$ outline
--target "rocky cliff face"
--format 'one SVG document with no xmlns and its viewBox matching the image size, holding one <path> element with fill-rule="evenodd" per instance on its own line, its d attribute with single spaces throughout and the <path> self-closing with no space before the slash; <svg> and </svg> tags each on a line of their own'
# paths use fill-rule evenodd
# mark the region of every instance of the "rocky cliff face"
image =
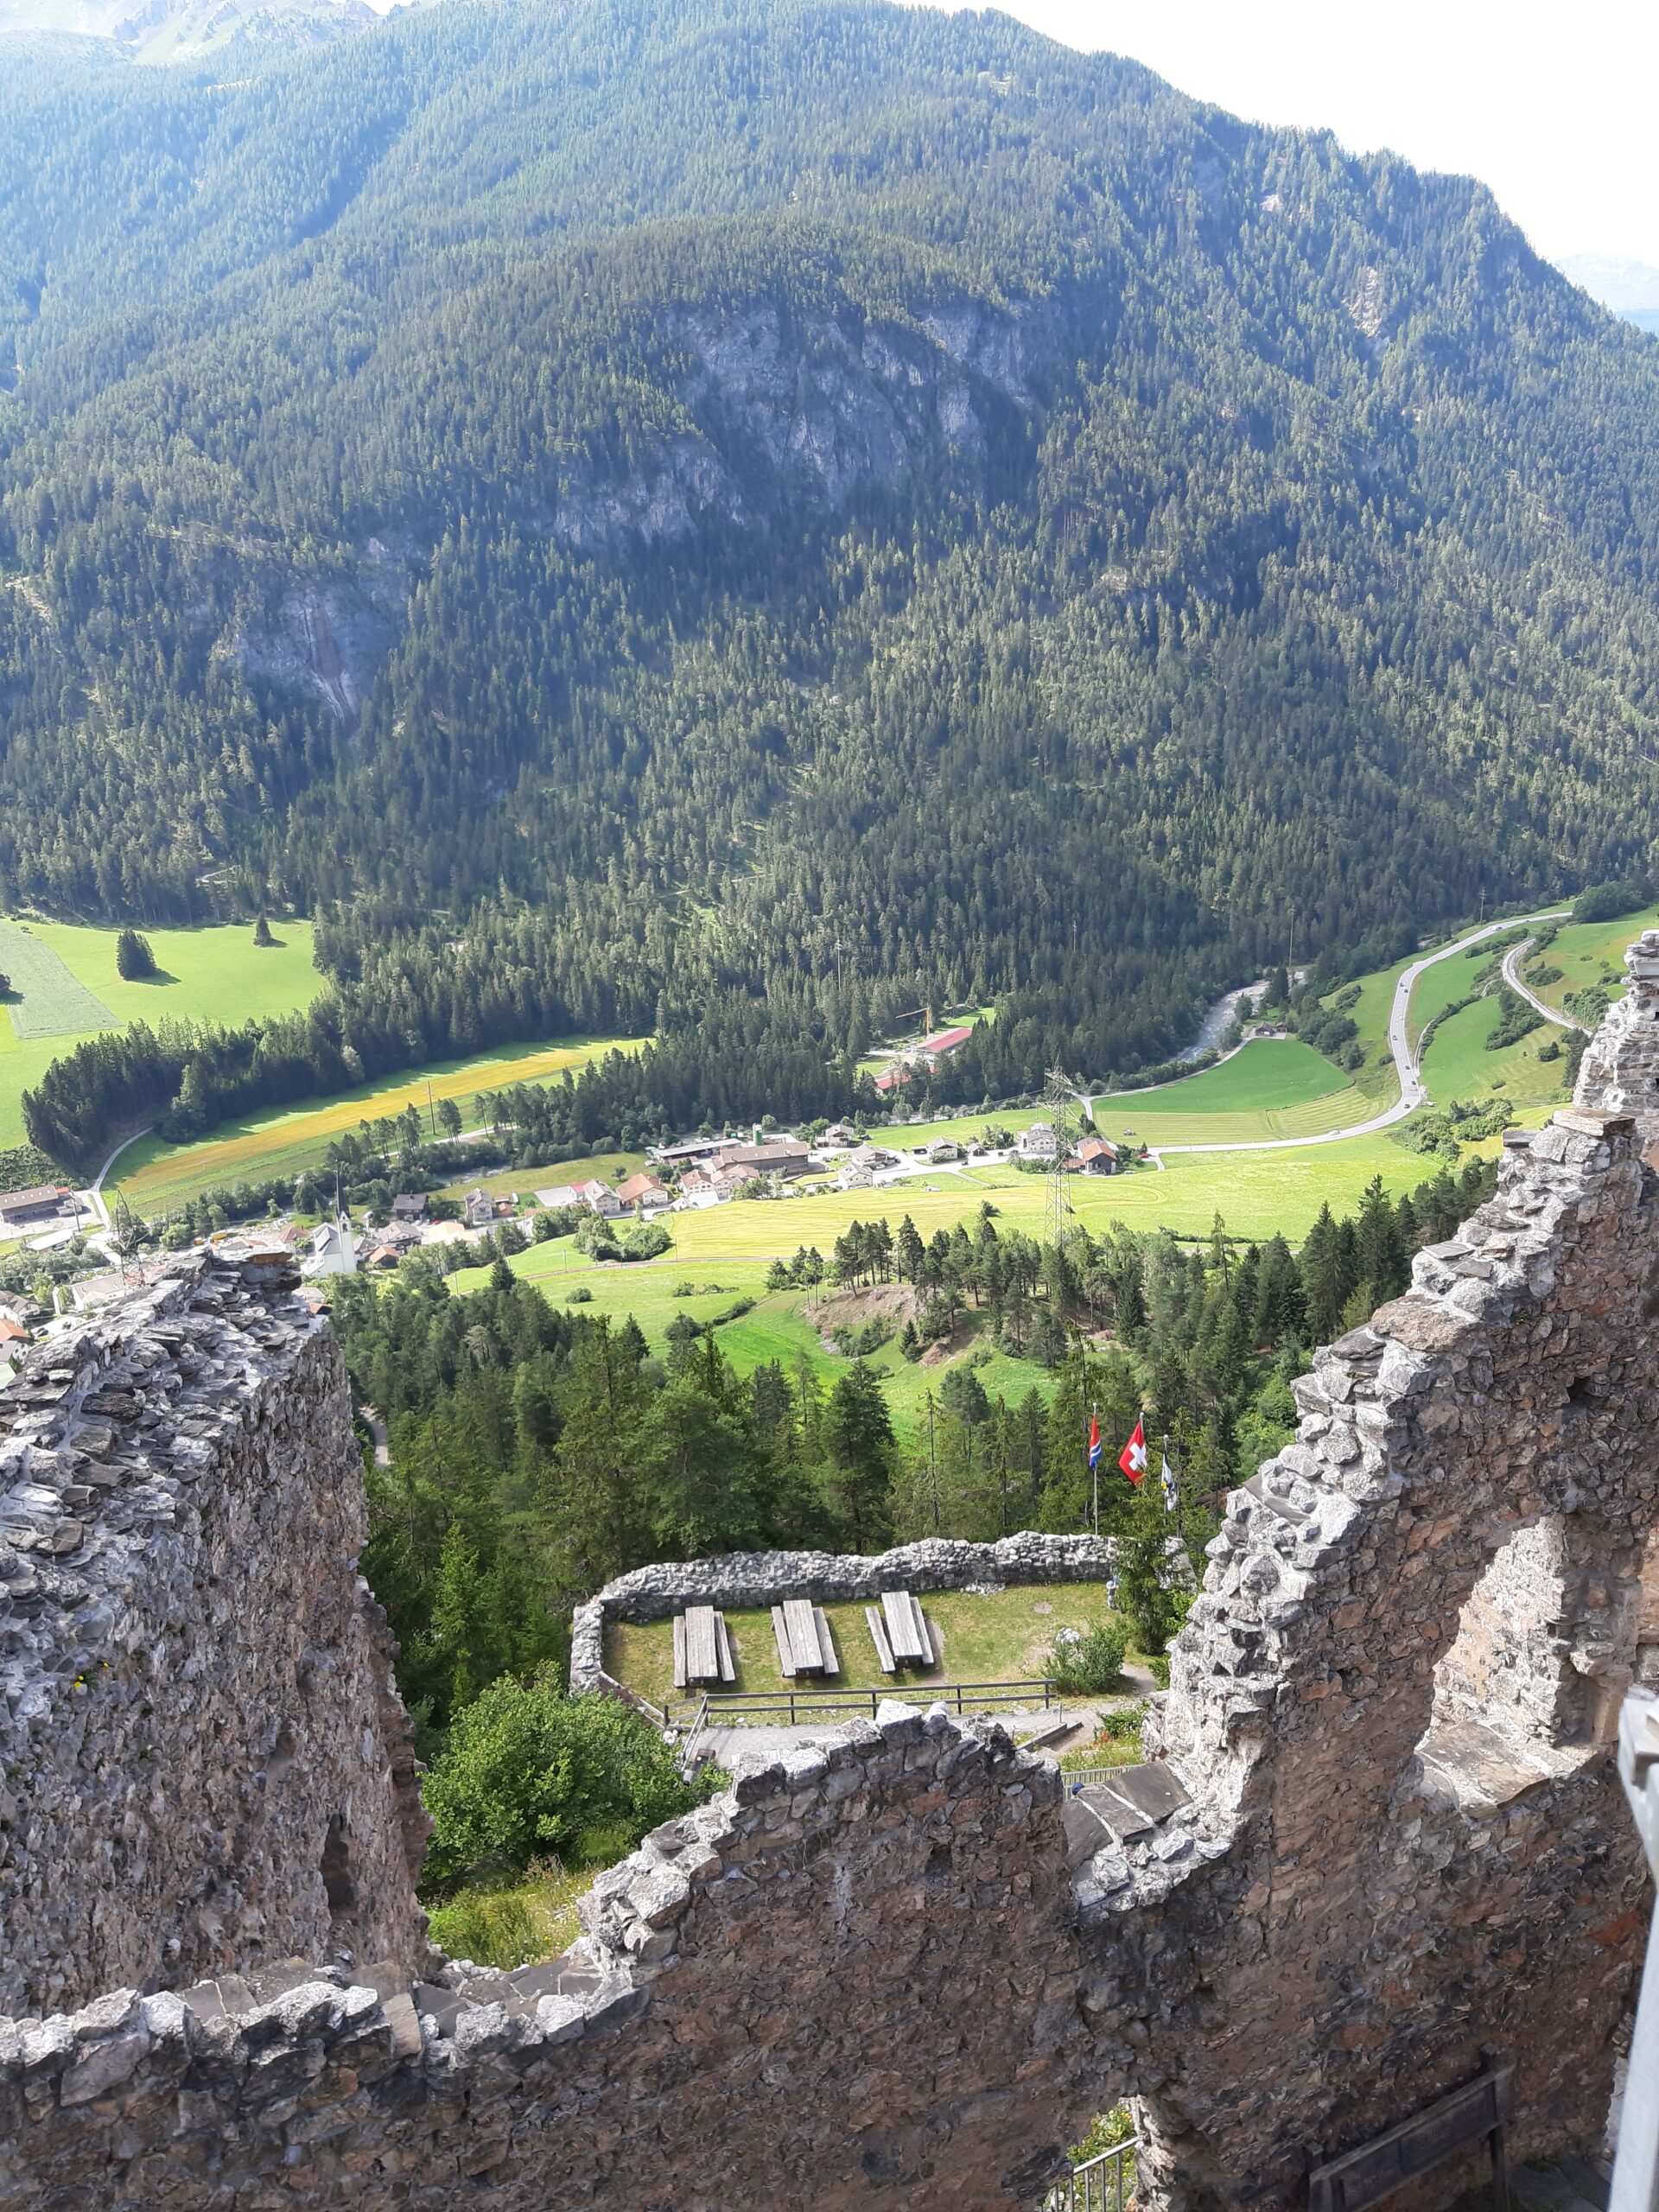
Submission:
<svg viewBox="0 0 1659 2212">
<path fill-rule="evenodd" d="M 892 486 L 931 455 L 976 461 L 985 457 L 996 416 L 1029 403 L 1033 379 L 1054 355 L 1061 322 L 1047 302 L 1001 311 L 975 302 L 923 311 L 914 327 L 820 315 L 789 316 L 775 303 L 760 302 L 736 313 L 671 311 L 667 326 L 696 363 L 676 395 L 701 429 L 665 444 L 659 456 L 617 480 L 599 481 L 562 499 L 550 522 L 555 534 L 580 550 L 620 554 L 631 536 L 645 543 L 685 536 L 705 518 L 761 529 L 781 505 L 838 512 L 864 487 Z"/>
<path fill-rule="evenodd" d="M 661 334 L 689 364 L 671 391 L 685 424 L 626 469 L 579 471 L 556 499 L 534 506 L 533 524 L 576 554 L 619 563 L 641 550 L 684 540 L 706 526 L 765 533 L 785 513 L 836 514 L 868 489 L 889 487 L 931 462 L 981 472 L 998 435 L 1020 422 L 1061 343 L 1062 312 L 1046 299 L 1001 308 L 971 301 L 925 308 L 906 324 L 792 311 L 773 300 L 721 310 L 665 306 Z M 343 729 L 354 728 L 376 671 L 402 628 L 408 597 L 430 547 L 369 539 L 349 577 L 291 579 L 264 620 L 240 631 L 231 648 L 245 671 L 283 694 L 321 702 Z"/>
</svg>

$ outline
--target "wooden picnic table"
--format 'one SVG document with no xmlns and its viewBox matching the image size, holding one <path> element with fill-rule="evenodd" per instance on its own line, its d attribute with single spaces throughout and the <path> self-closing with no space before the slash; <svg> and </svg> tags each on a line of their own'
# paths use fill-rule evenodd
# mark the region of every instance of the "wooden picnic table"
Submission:
<svg viewBox="0 0 1659 2212">
<path fill-rule="evenodd" d="M 786 1681 L 803 1674 L 836 1674 L 840 1669 L 824 1611 L 805 1599 L 794 1599 L 772 1607 L 771 1614 L 780 1671 Z"/>
<path fill-rule="evenodd" d="M 723 1615 L 710 1605 L 688 1605 L 683 1614 L 674 1617 L 675 1687 L 734 1680 L 734 1664 Z"/>
<path fill-rule="evenodd" d="M 881 1599 L 884 1624 L 893 1661 L 899 1665 L 932 1666 L 934 1659 L 930 1634 L 918 1604 L 907 1591 L 886 1592 Z"/>
</svg>

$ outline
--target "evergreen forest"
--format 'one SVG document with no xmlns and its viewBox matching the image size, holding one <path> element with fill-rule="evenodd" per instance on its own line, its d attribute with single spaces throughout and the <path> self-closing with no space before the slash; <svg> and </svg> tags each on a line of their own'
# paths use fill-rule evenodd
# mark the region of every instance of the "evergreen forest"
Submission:
<svg viewBox="0 0 1659 2212">
<path fill-rule="evenodd" d="M 1110 55 L 1077 55 L 1005 19 L 836 0 L 447 0 L 308 50 L 235 48 L 164 71 L 83 41 L 11 40 L 0 79 L 0 908 L 150 924 L 308 912 L 330 992 L 309 1017 L 213 1036 L 103 1040 L 35 1106 L 29 1134 L 60 1159 L 90 1157 L 118 1100 L 193 1129 L 222 1111 L 531 1034 L 654 1034 L 658 1052 L 560 1105 L 566 1132 L 848 1110 L 859 1054 L 911 1008 L 995 1005 L 963 1096 L 1033 1088 L 1048 1065 L 1128 1077 L 1187 1042 L 1209 998 L 1286 957 L 1386 956 L 1434 920 L 1647 870 L 1659 783 L 1659 352 L 1542 263 L 1479 184 L 1230 119 Z"/>
</svg>

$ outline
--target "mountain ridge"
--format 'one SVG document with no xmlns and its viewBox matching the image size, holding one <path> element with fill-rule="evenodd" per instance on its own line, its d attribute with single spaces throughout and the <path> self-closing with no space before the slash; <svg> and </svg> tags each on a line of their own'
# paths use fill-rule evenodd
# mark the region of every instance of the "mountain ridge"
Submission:
<svg viewBox="0 0 1659 2212">
<path fill-rule="evenodd" d="M 1219 115 L 1126 61 L 1071 54 L 1007 22 L 848 5 L 572 5 L 550 15 L 453 0 L 442 10 L 258 69 L 248 84 L 75 81 L 82 139 L 61 143 L 62 62 L 7 88 L 11 396 L 0 407 L 1 548 L 15 588 L 0 599 L 0 898 L 162 918 L 238 902 L 343 903 L 324 950 L 360 971 L 388 931 L 424 974 L 423 909 L 523 902 L 569 978 L 572 1020 L 729 982 L 810 1006 L 838 1050 L 882 1007 L 1023 992 L 1046 1007 L 1033 1058 L 1082 1023 L 1112 1067 L 1160 1057 L 1215 988 L 1298 942 L 1333 946 L 1644 861 L 1653 785 L 1659 478 L 1645 347 L 1539 259 L 1479 187 Z M 90 195 L 77 143 L 105 149 Z"/>
</svg>

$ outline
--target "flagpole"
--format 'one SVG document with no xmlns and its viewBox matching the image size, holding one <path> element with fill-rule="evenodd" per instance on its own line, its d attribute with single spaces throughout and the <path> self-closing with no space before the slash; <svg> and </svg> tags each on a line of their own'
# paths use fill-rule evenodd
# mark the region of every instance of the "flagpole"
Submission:
<svg viewBox="0 0 1659 2212">
<path fill-rule="evenodd" d="M 1093 1510 L 1094 1532 L 1097 1539 L 1099 1535 L 1098 1477 L 1099 1458 L 1096 1454 L 1090 1469 L 1093 1485 Z M 1091 1401 L 1091 1423 L 1097 1424 L 1097 1403 Z"/>
</svg>

